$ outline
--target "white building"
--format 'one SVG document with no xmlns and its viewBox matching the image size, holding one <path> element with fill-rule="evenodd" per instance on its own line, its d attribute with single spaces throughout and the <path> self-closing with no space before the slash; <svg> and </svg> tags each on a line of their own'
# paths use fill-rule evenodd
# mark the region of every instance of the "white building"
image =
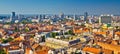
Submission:
<svg viewBox="0 0 120 54">
<path fill-rule="evenodd" d="M 8 53 L 11 54 L 24 54 L 24 50 L 22 49 L 18 49 L 20 50 L 9 50 Z"/>
</svg>

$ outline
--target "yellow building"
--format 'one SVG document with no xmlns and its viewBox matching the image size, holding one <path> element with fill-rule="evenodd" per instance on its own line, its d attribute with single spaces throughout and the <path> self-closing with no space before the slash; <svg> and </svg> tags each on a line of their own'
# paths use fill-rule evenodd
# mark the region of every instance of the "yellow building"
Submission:
<svg viewBox="0 0 120 54">
<path fill-rule="evenodd" d="M 45 45 L 51 48 L 58 49 L 70 46 L 71 45 L 78 43 L 80 40 L 81 39 L 74 39 L 74 37 L 71 39 L 66 39 L 62 40 L 53 38 L 47 38 L 46 41 Z"/>
<path fill-rule="evenodd" d="M 66 47 L 70 44 L 66 41 L 60 40 L 52 38 L 47 38 L 46 41 L 45 45 L 51 48 L 57 49 L 61 48 Z"/>
</svg>

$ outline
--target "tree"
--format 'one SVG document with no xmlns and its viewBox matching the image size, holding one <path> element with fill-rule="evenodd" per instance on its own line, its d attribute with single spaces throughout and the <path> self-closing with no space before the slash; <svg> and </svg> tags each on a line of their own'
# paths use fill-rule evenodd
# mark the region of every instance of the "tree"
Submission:
<svg viewBox="0 0 120 54">
<path fill-rule="evenodd" d="M 4 24 L 11 24 L 11 22 L 7 22 Z"/>
<path fill-rule="evenodd" d="M 0 54 L 6 54 L 5 50 L 1 49 L 0 50 Z"/>
<path fill-rule="evenodd" d="M 2 39 L 2 43 L 7 43 L 8 41 L 9 40 Z"/>
<path fill-rule="evenodd" d="M 59 35 L 58 31 L 56 34 L 57 35 Z"/>
<path fill-rule="evenodd" d="M 73 34 L 73 31 L 71 30 L 68 31 L 69 34 Z"/>
<path fill-rule="evenodd" d="M 14 31 L 17 32 L 19 31 L 19 28 L 17 27 L 16 26 Z"/>
<path fill-rule="evenodd" d="M 115 26 L 116 29 L 120 28 L 118 27 L 120 26 Z"/>
<path fill-rule="evenodd" d="M 32 34 L 30 36 L 31 38 L 35 38 L 33 37 L 36 35 Z"/>
<path fill-rule="evenodd" d="M 45 36 L 42 36 L 42 41 L 45 42 Z"/>
<path fill-rule="evenodd" d="M 13 40 L 13 39 L 14 38 L 10 37 L 7 39 L 9 42 Z"/>
<path fill-rule="evenodd" d="M 29 28 L 27 26 L 25 29 L 25 32 L 28 32 L 29 30 Z"/>
<path fill-rule="evenodd" d="M 28 23 L 27 20 L 24 20 L 20 23 L 24 24 Z"/>
<path fill-rule="evenodd" d="M 70 32 L 65 32 L 65 35 L 68 35 L 69 33 Z"/>
<path fill-rule="evenodd" d="M 2 43 L 7 43 L 12 41 L 14 39 L 10 37 L 6 39 L 2 39 Z"/>
<path fill-rule="evenodd" d="M 51 35 L 52 38 L 56 38 L 55 37 L 57 34 L 58 33 L 52 32 Z"/>
<path fill-rule="evenodd" d="M 81 26 L 85 27 L 85 24 L 81 24 Z"/>
</svg>

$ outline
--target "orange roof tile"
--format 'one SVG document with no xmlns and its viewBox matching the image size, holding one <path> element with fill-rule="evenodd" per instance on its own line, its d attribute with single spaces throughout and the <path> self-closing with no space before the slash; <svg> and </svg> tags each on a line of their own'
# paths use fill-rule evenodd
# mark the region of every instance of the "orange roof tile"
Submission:
<svg viewBox="0 0 120 54">
<path fill-rule="evenodd" d="M 36 50 L 36 54 L 48 54 L 49 48 L 45 46 L 42 46 L 44 49 L 37 51 Z"/>
<path fill-rule="evenodd" d="M 105 53 L 103 54 L 112 54 L 114 52 L 111 50 L 105 49 L 101 50 Z"/>
<path fill-rule="evenodd" d="M 113 50 L 116 51 L 120 52 L 120 49 L 119 51 L 120 47 L 119 45 L 116 45 L 110 44 L 99 42 L 97 42 L 98 45 L 105 49 Z"/>
<path fill-rule="evenodd" d="M 73 22 L 66 22 L 66 25 L 73 25 L 75 23 Z"/>
<path fill-rule="evenodd" d="M 4 29 L 0 29 L 0 32 L 4 32 Z"/>
<path fill-rule="evenodd" d="M 17 33 L 15 33 L 9 36 L 13 36 L 13 37 L 17 35 Z"/>
<path fill-rule="evenodd" d="M 8 33 L 7 32 L 3 32 L 4 35 Z"/>
<path fill-rule="evenodd" d="M 94 32 L 97 34 L 106 34 L 106 32 Z"/>
<path fill-rule="evenodd" d="M 100 53 L 100 49 L 88 47 L 84 47 L 83 50 L 84 51 L 90 52 L 96 54 Z"/>
<path fill-rule="evenodd" d="M 31 47 L 34 48 L 34 49 L 39 46 L 39 44 L 35 44 Z"/>
<path fill-rule="evenodd" d="M 117 53 L 120 54 L 120 52 Z"/>
<path fill-rule="evenodd" d="M 73 33 L 82 33 L 83 31 L 79 29 L 74 28 L 73 31 Z"/>
<path fill-rule="evenodd" d="M 48 50 L 43 50 L 41 51 L 37 51 L 36 54 L 48 54 Z"/>
<path fill-rule="evenodd" d="M 14 41 L 20 41 L 24 40 L 24 38 L 20 36 L 16 38 L 15 37 Z"/>
<path fill-rule="evenodd" d="M 89 32 L 89 30 L 83 30 L 83 32 Z"/>
<path fill-rule="evenodd" d="M 120 32 L 116 32 L 114 33 L 120 35 Z"/>
<path fill-rule="evenodd" d="M 114 40 L 113 39 L 111 44 L 116 45 L 118 45 L 118 41 Z"/>
<path fill-rule="evenodd" d="M 32 50 L 30 48 L 26 48 L 25 50 L 25 54 L 30 54 L 30 50 Z"/>
<path fill-rule="evenodd" d="M 34 41 L 34 38 L 30 38 L 30 41 Z"/>
</svg>

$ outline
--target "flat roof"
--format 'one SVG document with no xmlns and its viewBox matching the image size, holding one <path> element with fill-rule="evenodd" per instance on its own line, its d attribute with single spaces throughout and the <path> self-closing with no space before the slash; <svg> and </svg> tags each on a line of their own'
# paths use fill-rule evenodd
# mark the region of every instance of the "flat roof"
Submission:
<svg viewBox="0 0 120 54">
<path fill-rule="evenodd" d="M 18 49 L 20 50 L 11 50 L 7 51 L 10 53 L 11 52 L 16 52 L 25 51 L 22 49 Z"/>
</svg>

